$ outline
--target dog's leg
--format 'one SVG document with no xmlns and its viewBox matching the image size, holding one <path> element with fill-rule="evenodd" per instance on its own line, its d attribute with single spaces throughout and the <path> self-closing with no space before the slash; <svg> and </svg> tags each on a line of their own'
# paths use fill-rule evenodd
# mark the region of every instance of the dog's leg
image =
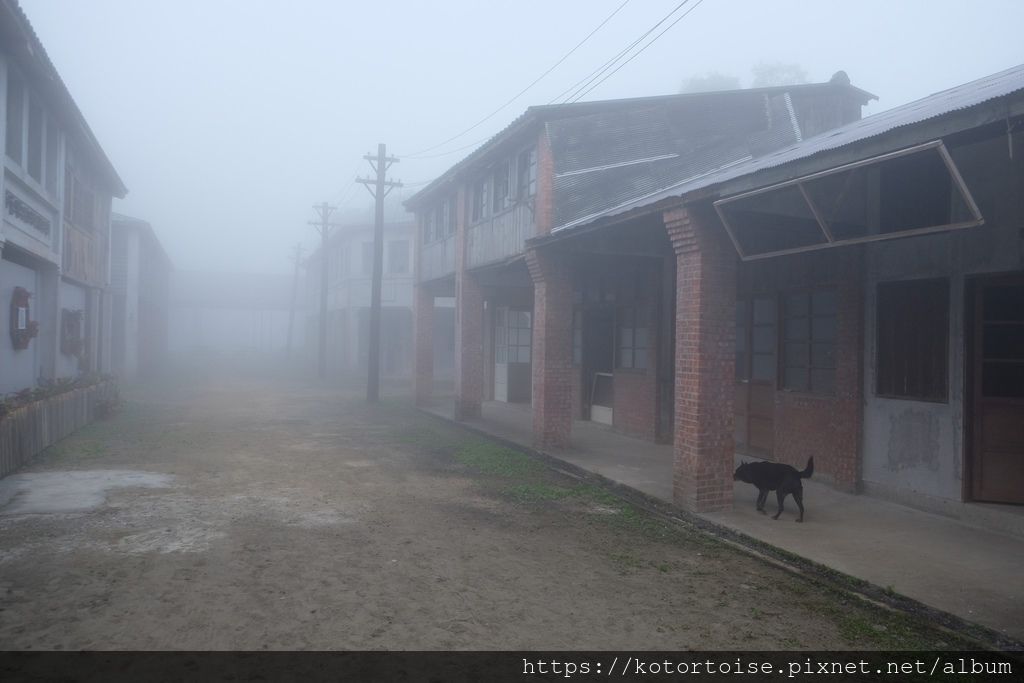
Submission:
<svg viewBox="0 0 1024 683">
<path fill-rule="evenodd" d="M 769 492 L 767 489 L 759 489 L 759 493 L 756 505 L 756 509 L 763 514 L 766 514 L 764 507 L 765 507 L 766 499 Z"/>
<path fill-rule="evenodd" d="M 781 488 L 777 490 L 778 511 L 773 517 L 773 519 L 778 519 L 784 509 L 784 500 L 788 492 L 783 492 L 785 491 Z"/>
<path fill-rule="evenodd" d="M 793 495 L 794 499 L 799 509 L 799 515 L 796 521 L 802 523 L 804 514 L 804 509 L 802 501 L 802 489 L 799 489 L 795 491 L 794 490 Z"/>
</svg>

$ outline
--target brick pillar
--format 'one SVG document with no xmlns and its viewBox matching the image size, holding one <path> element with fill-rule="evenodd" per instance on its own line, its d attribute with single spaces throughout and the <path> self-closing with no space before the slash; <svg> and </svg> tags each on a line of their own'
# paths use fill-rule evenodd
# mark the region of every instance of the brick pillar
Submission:
<svg viewBox="0 0 1024 683">
<path fill-rule="evenodd" d="M 531 356 L 533 431 L 535 445 L 540 449 L 566 447 L 569 443 L 573 413 L 572 322 L 572 283 L 570 267 L 565 258 L 548 250 L 529 249 L 526 253 L 526 260 L 534 285 L 534 302 Z"/>
<path fill-rule="evenodd" d="M 433 346 L 434 334 L 434 293 L 430 288 L 423 285 L 416 285 L 414 299 L 414 397 L 417 405 L 425 405 L 430 401 L 434 375 L 433 370 L 434 350 Z"/>
<path fill-rule="evenodd" d="M 471 274 L 459 270 L 456 275 L 456 299 L 455 378 L 456 382 L 455 415 L 457 420 L 480 417 L 483 394 L 483 298 L 482 287 Z"/>
<path fill-rule="evenodd" d="M 675 504 L 693 511 L 706 512 L 730 508 L 732 503 L 734 450 L 734 395 L 735 313 L 737 257 L 725 231 L 711 212 L 680 208 L 665 212 L 664 220 L 677 257 L 676 305 L 675 418 L 673 496 Z"/>
</svg>

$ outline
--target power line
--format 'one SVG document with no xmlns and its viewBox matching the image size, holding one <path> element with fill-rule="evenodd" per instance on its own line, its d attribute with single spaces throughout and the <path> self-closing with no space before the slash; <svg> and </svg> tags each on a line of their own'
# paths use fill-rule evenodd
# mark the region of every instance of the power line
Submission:
<svg viewBox="0 0 1024 683">
<path fill-rule="evenodd" d="M 688 15 L 703 3 L 704 0 L 698 0 L 695 4 L 687 10 L 653 38 L 640 49 L 623 62 L 617 67 L 594 84 L 571 100 L 573 103 L 577 101 L 588 94 L 599 86 L 623 67 L 641 54 L 667 32 Z"/>
<path fill-rule="evenodd" d="M 623 56 L 639 43 L 662 23 L 670 17 L 690 0 L 684 0 L 672 10 L 656 24 L 629 44 L 629 45 L 614 56 L 595 69 L 548 102 L 548 104 L 552 104 L 571 93 L 574 94 L 578 89 L 591 81 L 609 68 Z"/>
<path fill-rule="evenodd" d="M 558 100 L 565 102 L 573 102 L 578 94 L 585 90 L 629 53 L 648 36 L 685 6 L 691 0 L 683 0 L 646 31 L 631 42 L 626 47 L 589 74 L 556 97 L 551 102 Z"/>
<path fill-rule="evenodd" d="M 489 114 L 461 132 L 437 144 L 409 154 L 403 155 L 403 159 L 430 158 L 432 157 L 420 157 L 424 153 L 433 151 L 459 138 L 475 129 L 496 115 L 528 91 L 560 65 L 574 53 L 628 4 L 632 0 L 625 0 L 617 8 L 579 42 L 556 62 L 528 85 Z"/>
<path fill-rule="evenodd" d="M 471 143 L 443 152 L 427 155 L 421 155 L 413 158 L 419 160 L 438 158 L 450 155 L 459 152 L 474 148 L 490 139 L 494 136 L 489 136 Z"/>
</svg>

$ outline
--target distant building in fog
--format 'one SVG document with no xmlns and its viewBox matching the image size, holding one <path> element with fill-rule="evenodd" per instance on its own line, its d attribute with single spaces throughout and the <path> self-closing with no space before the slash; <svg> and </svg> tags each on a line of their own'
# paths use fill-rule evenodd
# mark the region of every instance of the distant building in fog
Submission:
<svg viewBox="0 0 1024 683">
<path fill-rule="evenodd" d="M 170 284 L 172 265 L 150 224 L 145 221 L 114 213 L 111 226 L 111 288 L 112 302 L 111 327 L 111 367 L 116 374 L 127 379 L 146 376 L 158 370 L 164 365 L 168 352 Z"/>
<path fill-rule="evenodd" d="M 327 345 L 328 371 L 335 375 L 360 373 L 368 366 L 369 326 L 373 255 L 374 226 L 371 222 L 335 227 L 330 238 L 328 252 L 328 296 Z M 384 246 L 381 303 L 381 345 L 380 360 L 382 377 L 410 378 L 412 367 L 412 258 L 414 223 L 410 222 L 389 222 L 384 225 Z M 318 249 L 308 258 L 306 284 L 307 356 L 315 363 L 318 356 L 322 250 Z"/>
<path fill-rule="evenodd" d="M 292 300 L 293 277 L 285 274 L 269 274 L 175 271 L 171 280 L 170 351 L 175 353 L 230 352 L 235 353 L 258 352 L 284 352 L 287 347 L 290 305 Z M 302 297 L 296 297 L 299 310 L 295 317 L 293 348 L 301 348 L 303 343 L 301 319 Z"/>
</svg>

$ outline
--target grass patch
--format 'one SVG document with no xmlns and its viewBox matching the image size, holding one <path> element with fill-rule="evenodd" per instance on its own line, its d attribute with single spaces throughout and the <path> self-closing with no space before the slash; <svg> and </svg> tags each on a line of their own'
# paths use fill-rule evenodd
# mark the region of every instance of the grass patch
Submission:
<svg viewBox="0 0 1024 683">
<path fill-rule="evenodd" d="M 408 425 L 394 433 L 394 438 L 398 443 L 433 452 L 448 452 L 457 451 L 466 443 L 466 439 L 450 431 L 432 426 L 418 425 Z"/>
<path fill-rule="evenodd" d="M 534 459 L 518 451 L 494 443 L 483 441 L 474 441 L 460 447 L 454 454 L 455 459 L 461 464 L 486 475 L 497 476 L 509 478 L 534 478 L 544 471 L 544 467 Z"/>
<path fill-rule="evenodd" d="M 542 483 L 521 483 L 501 488 L 501 494 L 517 502 L 526 503 L 534 503 L 565 500 L 575 493 L 572 489 L 560 486 Z"/>
</svg>

